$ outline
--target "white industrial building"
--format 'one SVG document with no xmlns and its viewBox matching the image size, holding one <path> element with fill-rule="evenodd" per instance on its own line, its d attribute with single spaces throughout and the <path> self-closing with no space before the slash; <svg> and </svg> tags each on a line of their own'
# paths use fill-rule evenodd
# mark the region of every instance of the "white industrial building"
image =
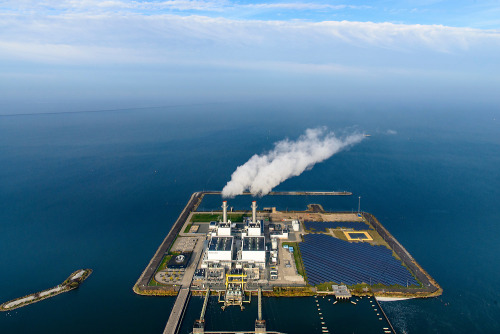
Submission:
<svg viewBox="0 0 500 334">
<path fill-rule="evenodd" d="M 219 264 L 223 266 L 231 266 L 232 257 L 233 251 L 233 245 L 234 245 L 232 236 L 228 237 L 219 237 L 215 236 L 210 239 L 205 255 L 204 261 L 207 265 L 211 263 Z"/>
<path fill-rule="evenodd" d="M 272 239 L 276 238 L 281 239 L 288 239 L 289 235 L 289 230 L 285 228 L 286 229 L 276 230 L 270 233 L 271 240 Z"/>
<path fill-rule="evenodd" d="M 258 237 L 251 236 L 242 237 L 241 257 L 241 261 L 244 262 L 254 263 L 265 267 L 266 257 L 265 240 L 264 236 L 256 236 Z"/>
</svg>

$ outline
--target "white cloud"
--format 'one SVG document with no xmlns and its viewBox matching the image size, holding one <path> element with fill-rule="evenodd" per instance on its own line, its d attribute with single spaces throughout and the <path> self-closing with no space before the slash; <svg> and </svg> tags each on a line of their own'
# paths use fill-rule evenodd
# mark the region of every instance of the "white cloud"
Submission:
<svg viewBox="0 0 500 334">
<path fill-rule="evenodd" d="M 241 4 L 238 2 L 226 0 L 181 0 L 159 1 L 130 1 L 110 0 L 106 1 L 90 0 L 47 0 L 43 1 L 29 0 L 22 0 L 20 1 L 4 1 L 4 5 L 7 5 L 13 8 L 26 8 L 41 10 L 49 10 L 78 11 L 95 12 L 96 10 L 105 11 L 125 10 L 138 12 L 147 11 L 165 10 L 188 11 L 214 11 L 218 12 L 247 9 L 266 10 L 278 9 L 295 10 L 329 10 L 334 11 L 346 9 L 367 9 L 371 6 L 360 6 L 345 4 L 335 4 L 337 5 L 310 2 L 302 3 L 298 2 L 282 3 L 267 3 Z"/>
<path fill-rule="evenodd" d="M 336 5 L 326 4 L 312 3 L 265 3 L 242 5 L 242 7 L 261 9 L 278 9 L 301 10 L 330 10 L 353 9 L 367 9 L 371 6 L 361 6 L 341 4 Z"/>
<path fill-rule="evenodd" d="M 147 15 L 109 10 L 105 12 L 54 12 L 49 15 L 4 13 L 0 15 L 0 60 L 74 64 L 163 64 L 191 66 L 200 66 L 312 73 L 368 75 L 382 72 L 412 75 L 417 72 L 435 73 L 441 71 L 475 72 L 478 67 L 488 68 L 486 72 L 492 75 L 498 67 L 498 61 L 494 55 L 500 52 L 500 31 L 430 25 L 412 25 L 385 23 L 338 21 L 327 21 L 321 22 L 242 20 L 194 15 L 185 16 L 168 14 Z M 122 1 L 69 1 L 76 8 L 98 6 L 121 6 Z M 154 4 L 159 5 L 174 4 L 179 7 L 183 1 L 167 1 Z M 226 3 L 217 1 L 200 1 L 214 7 Z M 45 1 L 40 5 L 57 7 L 57 2 Z M 131 6 L 145 6 L 150 3 L 129 2 Z M 192 6 L 196 2 L 184 1 Z"/>
<path fill-rule="evenodd" d="M 396 50 L 409 50 L 418 48 L 441 52 L 465 51 L 474 45 L 485 43 L 499 44 L 500 32 L 493 30 L 488 31 L 466 28 L 457 28 L 441 26 L 411 25 L 384 23 L 337 21 L 317 22 L 238 20 L 200 16 L 189 16 L 163 15 L 144 16 L 135 14 L 108 14 L 95 15 L 79 14 L 69 14 L 41 17 L 32 20 L 20 15 L 0 15 L 3 30 L 0 34 L 2 40 L 26 40 L 43 38 L 45 42 L 56 41 L 78 43 L 99 43 L 107 40 L 111 45 L 126 44 L 133 41 L 137 38 L 158 45 L 167 40 L 184 39 L 187 45 L 193 40 L 222 44 L 229 42 L 239 45 L 250 44 L 254 46 L 277 42 L 290 45 L 333 43 L 339 43 L 362 47 L 371 46 Z"/>
</svg>

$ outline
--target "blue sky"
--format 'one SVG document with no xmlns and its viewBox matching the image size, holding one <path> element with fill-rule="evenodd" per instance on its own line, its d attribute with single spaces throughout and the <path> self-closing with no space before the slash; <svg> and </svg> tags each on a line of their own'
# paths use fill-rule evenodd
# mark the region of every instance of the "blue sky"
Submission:
<svg viewBox="0 0 500 334">
<path fill-rule="evenodd" d="M 341 97 L 347 102 L 363 92 L 364 96 L 377 98 L 414 97 L 467 98 L 495 102 L 500 80 L 500 1 L 243 1 L 138 1 L 50 0 L 40 1 L 0 1 L 0 98 L 3 111 L 14 112 L 23 104 L 46 105 L 73 109 L 139 106 L 178 103 L 296 96 L 302 94 L 308 98 Z"/>
</svg>

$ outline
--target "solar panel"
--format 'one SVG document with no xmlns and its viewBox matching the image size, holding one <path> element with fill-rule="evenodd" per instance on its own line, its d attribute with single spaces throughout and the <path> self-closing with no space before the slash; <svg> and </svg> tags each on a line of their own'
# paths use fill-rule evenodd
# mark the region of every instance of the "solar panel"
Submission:
<svg viewBox="0 0 500 334">
<path fill-rule="evenodd" d="M 397 259 L 392 256 L 392 251 L 384 246 L 375 246 L 364 243 L 351 243 L 323 234 L 309 234 L 304 236 L 304 242 L 298 244 L 301 252 L 309 284 L 314 285 L 326 282 L 345 283 L 343 284 L 352 285 L 361 283 L 374 284 L 380 283 L 388 286 L 397 284 L 402 286 L 411 285 L 418 285 L 418 283 L 408 270 Z"/>
</svg>

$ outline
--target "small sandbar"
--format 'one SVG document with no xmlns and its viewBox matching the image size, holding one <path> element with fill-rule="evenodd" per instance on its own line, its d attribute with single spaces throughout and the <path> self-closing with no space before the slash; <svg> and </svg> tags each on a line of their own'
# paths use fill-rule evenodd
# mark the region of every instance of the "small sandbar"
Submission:
<svg viewBox="0 0 500 334">
<path fill-rule="evenodd" d="M 63 283 L 56 286 L 52 288 L 28 295 L 24 297 L 13 300 L 0 304 L 0 311 L 10 311 L 17 308 L 32 304 L 68 291 L 78 288 L 81 283 L 92 273 L 92 269 L 81 269 L 71 274 Z"/>
<path fill-rule="evenodd" d="M 32 300 L 35 299 L 35 296 L 29 296 L 21 299 L 19 299 L 4 305 L 4 308 L 10 308 L 18 305 Z"/>
<path fill-rule="evenodd" d="M 80 270 L 79 272 L 72 277 L 72 279 L 77 279 L 81 277 L 85 272 L 85 270 Z"/>
<path fill-rule="evenodd" d="M 57 292 L 61 291 L 62 289 L 61 285 L 56 287 L 49 290 L 46 290 L 42 292 L 39 294 L 40 296 L 41 297 Z"/>
</svg>

